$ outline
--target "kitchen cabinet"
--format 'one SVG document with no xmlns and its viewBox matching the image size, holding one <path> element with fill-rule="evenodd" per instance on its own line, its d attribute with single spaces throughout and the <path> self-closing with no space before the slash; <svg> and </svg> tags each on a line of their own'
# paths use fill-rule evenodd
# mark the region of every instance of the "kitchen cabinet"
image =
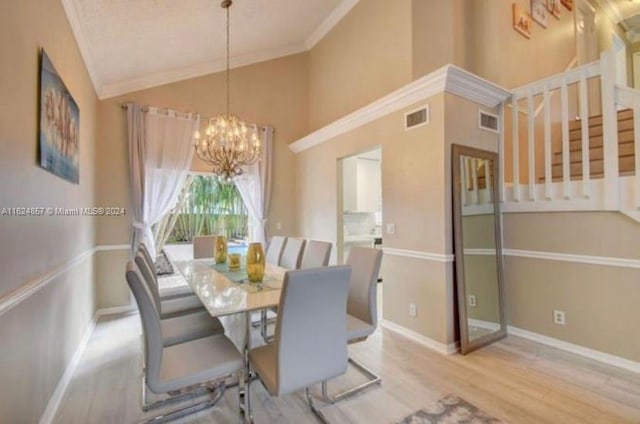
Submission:
<svg viewBox="0 0 640 424">
<path fill-rule="evenodd" d="M 366 211 L 373 212 L 380 211 L 382 207 L 381 182 L 381 164 L 380 160 L 356 157 L 343 159 L 343 209 L 346 211 Z"/>
</svg>

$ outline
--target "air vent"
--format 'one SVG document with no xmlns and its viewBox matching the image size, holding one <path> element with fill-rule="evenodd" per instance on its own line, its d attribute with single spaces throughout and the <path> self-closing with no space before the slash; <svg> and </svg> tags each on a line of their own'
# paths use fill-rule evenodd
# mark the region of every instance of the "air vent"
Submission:
<svg viewBox="0 0 640 424">
<path fill-rule="evenodd" d="M 479 128 L 496 133 L 498 133 L 498 116 L 484 111 L 479 110 Z"/>
<path fill-rule="evenodd" d="M 406 113 L 405 116 L 405 130 L 411 129 L 429 124 L 429 107 L 430 106 L 426 105 L 420 108 Z"/>
</svg>

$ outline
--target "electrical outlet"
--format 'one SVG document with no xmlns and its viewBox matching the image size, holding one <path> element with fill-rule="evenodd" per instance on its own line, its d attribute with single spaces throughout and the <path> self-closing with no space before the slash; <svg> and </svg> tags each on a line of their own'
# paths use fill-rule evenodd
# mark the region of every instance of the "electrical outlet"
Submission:
<svg viewBox="0 0 640 424">
<path fill-rule="evenodd" d="M 276 230 L 282 230 L 282 226 L 281 222 L 277 222 L 276 225 Z"/>
<path fill-rule="evenodd" d="M 561 325 L 565 325 L 566 323 L 565 316 L 565 312 L 561 310 L 553 310 L 553 320 L 554 324 Z"/>
<path fill-rule="evenodd" d="M 413 317 L 416 317 L 417 315 L 417 308 L 416 304 L 411 303 L 410 305 L 409 303 L 409 315 Z"/>
<path fill-rule="evenodd" d="M 394 234 L 395 232 L 395 224 L 393 223 L 389 223 L 386 225 L 387 233 L 388 234 Z"/>
<path fill-rule="evenodd" d="M 477 299 L 475 295 L 469 295 L 468 298 L 468 306 L 471 307 L 477 307 Z"/>
</svg>

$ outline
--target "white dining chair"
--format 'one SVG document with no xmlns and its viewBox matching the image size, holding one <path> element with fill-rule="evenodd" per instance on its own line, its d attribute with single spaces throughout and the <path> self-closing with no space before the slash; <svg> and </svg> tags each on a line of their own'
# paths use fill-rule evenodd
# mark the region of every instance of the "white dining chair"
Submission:
<svg viewBox="0 0 640 424">
<path fill-rule="evenodd" d="M 190 308 L 181 314 L 170 314 L 164 317 L 162 313 L 163 302 L 158 300 L 157 293 L 154 293 L 153 285 L 149 280 L 148 270 L 142 260 L 142 255 L 138 252 L 135 258 L 136 267 L 142 277 L 142 282 L 145 288 L 154 302 L 155 309 L 161 322 L 164 345 L 167 346 L 215 334 L 223 334 L 225 330 L 219 318 L 211 317 L 198 299 L 199 308 Z M 163 303 L 166 305 L 167 301 Z"/>
<path fill-rule="evenodd" d="M 158 293 L 161 300 L 186 296 L 193 296 L 194 294 L 190 287 L 186 284 L 181 286 L 164 288 L 160 289 L 157 278 L 155 263 L 152 259 L 150 254 L 145 244 L 140 242 L 138 249 L 143 255 L 147 265 L 151 272 L 152 282 L 158 289 Z"/>
<path fill-rule="evenodd" d="M 303 257 L 301 262 L 300 269 L 305 269 L 323 267 L 329 266 L 328 265 L 332 248 L 332 243 L 328 242 L 313 240 L 309 240 L 306 245 Z"/>
<path fill-rule="evenodd" d="M 126 279 L 138 306 L 142 323 L 144 352 L 144 367 L 142 405 L 143 412 L 199 394 L 209 394 L 211 397 L 204 401 L 164 413 L 146 422 L 164 422 L 191 414 L 213 406 L 221 399 L 225 389 L 225 379 L 237 374 L 239 381 L 241 399 L 244 395 L 244 360 L 231 341 L 222 334 L 218 334 L 168 346 L 163 343 L 162 326 L 151 294 L 143 283 L 143 277 L 134 263 L 130 261 L 126 269 Z M 169 398 L 147 404 L 146 393 L 147 386 L 153 393 L 168 394 Z M 243 419 L 243 408 L 239 408 L 240 419 Z"/>
<path fill-rule="evenodd" d="M 154 273 L 149 267 L 143 253 L 139 249 L 135 255 L 134 260 L 145 280 L 151 283 L 148 285 L 160 312 L 161 318 L 169 318 L 192 313 L 203 311 L 204 307 L 199 298 L 193 293 L 189 296 L 176 297 L 163 300 L 160 296 Z"/>
<path fill-rule="evenodd" d="M 363 341 L 374 332 L 377 326 L 377 282 L 383 254 L 383 250 L 365 247 L 356 246 L 351 248 L 346 264 L 351 266 L 351 275 L 347 305 L 347 317 L 348 339 L 349 344 Z M 369 379 L 364 383 L 345 391 L 331 396 L 328 392 L 327 381 L 322 382 L 322 391 L 324 400 L 332 403 L 359 392 L 373 385 L 381 383 L 381 378 L 372 371 L 356 360 L 349 356 L 349 362 Z"/>
<path fill-rule="evenodd" d="M 325 417 L 315 406 L 309 390 L 312 385 L 342 374 L 347 371 L 347 326 L 346 305 L 349 281 L 351 270 L 349 266 L 336 266 L 305 270 L 289 271 L 285 274 L 282 288 L 279 312 L 276 325 L 276 338 L 274 343 L 249 350 L 249 359 L 251 368 L 258 376 L 270 395 L 277 396 L 283 395 L 305 388 L 306 398 L 312 412 L 325 423 Z M 251 417 L 250 381 L 247 385 L 246 409 Z"/>
<path fill-rule="evenodd" d="M 194 237 L 192 241 L 193 245 L 193 259 L 209 258 L 214 258 L 215 235 L 211 235 L 209 236 L 198 236 Z"/>
<path fill-rule="evenodd" d="M 279 266 L 280 261 L 287 238 L 282 236 L 273 236 L 271 239 L 265 254 L 265 259 L 267 263 L 277 266 Z"/>
<path fill-rule="evenodd" d="M 281 257 L 279 264 L 280 267 L 291 270 L 300 269 L 301 260 L 305 245 L 306 241 L 305 239 L 288 237 L 285 244 Z"/>
</svg>

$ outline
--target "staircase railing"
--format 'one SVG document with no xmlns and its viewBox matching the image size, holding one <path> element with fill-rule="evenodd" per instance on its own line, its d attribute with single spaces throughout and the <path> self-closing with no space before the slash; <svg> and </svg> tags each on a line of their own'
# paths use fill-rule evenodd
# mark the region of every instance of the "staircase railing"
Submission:
<svg viewBox="0 0 640 424">
<path fill-rule="evenodd" d="M 620 196 L 618 157 L 617 104 L 633 107 L 639 113 L 640 100 L 637 91 L 615 86 L 615 58 L 612 51 L 602 52 L 600 60 L 526 85 L 513 90 L 511 99 L 507 100 L 500 108 L 503 113 L 500 155 L 502 163 L 502 198 L 505 203 L 504 210 L 620 210 Z M 601 179 L 591 179 L 589 117 L 595 110 L 602 114 L 603 140 L 603 170 Z M 570 131 L 571 111 L 575 112 L 581 121 L 581 132 L 580 137 L 581 153 L 579 158 L 581 177 L 578 181 L 571 181 Z M 552 169 L 552 160 L 554 140 L 562 152 L 562 175 L 559 182 L 555 181 Z M 560 92 L 559 113 L 552 109 L 552 92 Z M 541 97 L 542 123 L 536 124 L 537 109 L 533 104 Z M 636 172 L 636 205 L 640 205 L 640 178 Z M 511 181 L 505 179 L 505 165 L 510 161 Z M 636 153 L 638 148 L 640 125 L 636 124 Z M 509 134 L 505 133 L 506 123 L 510 119 L 511 128 Z M 527 168 L 526 177 L 522 178 L 521 165 Z M 525 106 L 526 114 L 520 114 L 522 102 Z M 511 107 L 511 113 L 504 113 L 506 105 Z M 504 154 L 508 149 L 510 153 L 508 161 Z M 636 154 L 636 170 L 640 163 Z M 639 116 L 634 114 L 636 123 Z"/>
</svg>

